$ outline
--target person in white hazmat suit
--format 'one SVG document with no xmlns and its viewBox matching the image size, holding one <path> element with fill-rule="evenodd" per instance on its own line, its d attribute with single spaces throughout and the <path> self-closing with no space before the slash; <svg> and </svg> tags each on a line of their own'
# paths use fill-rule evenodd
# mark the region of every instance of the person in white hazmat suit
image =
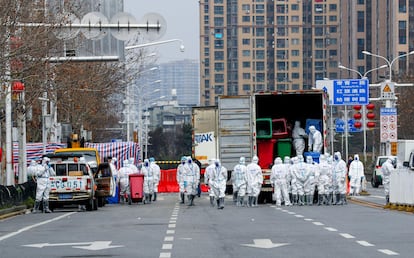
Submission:
<svg viewBox="0 0 414 258">
<path fill-rule="evenodd" d="M 117 162 L 117 158 L 115 157 L 109 159 L 109 164 L 112 174 L 112 175 L 114 179 L 113 181 L 115 185 L 113 186 L 114 190 L 112 196 L 113 197 L 115 197 L 117 193 L 118 189 L 119 178 L 118 177 L 118 171 L 115 164 Z"/>
<path fill-rule="evenodd" d="M 180 199 L 180 203 L 183 204 L 185 203 L 185 197 L 184 178 L 184 166 L 186 162 L 186 158 L 187 157 L 183 156 L 181 158 L 181 163 L 178 165 L 176 175 L 176 179 L 179 186 Z"/>
<path fill-rule="evenodd" d="M 282 202 L 283 199 L 285 206 L 291 206 L 291 204 L 289 198 L 287 186 L 287 179 L 289 175 L 289 171 L 287 168 L 283 163 L 281 158 L 280 157 L 276 157 L 274 161 L 274 165 L 273 165 L 271 170 L 272 170 L 270 178 L 271 184 L 274 190 L 274 199 L 276 202 L 276 206 L 281 206 Z"/>
<path fill-rule="evenodd" d="M 340 152 L 334 152 L 334 157 L 332 175 L 332 189 L 334 196 L 334 205 L 341 205 L 346 204 L 346 185 L 347 167 L 346 162 L 342 159 L 341 154 Z"/>
<path fill-rule="evenodd" d="M 184 166 L 184 184 L 189 202 L 188 206 L 193 206 L 194 204 L 194 199 L 198 192 L 198 187 L 200 180 L 200 170 L 198 165 L 194 163 L 191 157 L 187 157 L 187 162 Z"/>
<path fill-rule="evenodd" d="M 215 169 L 215 159 L 210 159 L 209 161 L 209 165 L 206 167 L 204 175 L 204 183 L 209 187 L 208 190 L 209 197 L 211 206 L 214 207 L 215 205 L 214 201 L 215 199 L 214 190 L 213 192 L 212 185 L 212 180 L 211 182 Z"/>
<path fill-rule="evenodd" d="M 297 183 L 297 179 L 295 173 L 294 166 L 299 163 L 299 159 L 297 157 L 293 157 L 290 159 L 290 163 L 292 163 L 287 167 L 289 167 L 290 175 L 290 180 L 291 194 L 292 196 L 291 201 L 292 205 L 297 205 L 298 203 L 298 198 Z"/>
<path fill-rule="evenodd" d="M 247 178 L 247 188 L 246 192 L 248 196 L 248 206 L 251 207 L 256 207 L 258 202 L 258 197 L 260 193 L 263 182 L 263 176 L 261 168 L 258 164 L 259 160 L 258 156 L 254 156 L 251 163 L 247 165 L 247 174 L 246 172 Z"/>
<path fill-rule="evenodd" d="M 138 173 L 138 167 L 133 163 L 135 163 L 135 159 L 132 157 L 128 158 L 128 161 L 129 167 L 131 171 L 131 173 Z"/>
<path fill-rule="evenodd" d="M 36 175 L 36 172 L 39 167 L 38 168 L 38 164 L 35 160 L 31 160 L 30 164 L 27 169 L 27 176 L 29 180 L 33 179 Z"/>
<path fill-rule="evenodd" d="M 130 193 L 129 176 L 132 172 L 132 171 L 129 166 L 129 160 L 125 159 L 127 160 L 124 160 L 121 168 L 119 169 L 118 174 L 120 191 L 119 196 L 120 194 L 120 202 L 123 203 L 125 202 L 127 197 L 128 202 L 132 201 L 130 197 Z"/>
<path fill-rule="evenodd" d="M 231 179 L 233 187 L 233 195 L 236 194 L 236 206 L 244 206 L 244 197 L 246 194 L 247 182 L 247 178 L 246 174 L 247 172 L 247 168 L 245 164 L 245 157 L 240 157 L 239 162 L 239 164 L 235 165 L 232 172 Z"/>
<path fill-rule="evenodd" d="M 309 133 L 308 146 L 308 150 L 311 151 L 319 153 L 321 153 L 323 144 L 322 141 L 322 137 L 321 132 L 317 130 L 315 126 L 311 125 L 313 126 L 309 126 Z"/>
<path fill-rule="evenodd" d="M 293 146 L 296 152 L 296 156 L 303 155 L 303 154 L 305 147 L 305 142 L 304 137 L 307 137 L 307 135 L 304 129 L 302 128 L 301 127 L 300 121 L 295 121 L 295 124 L 293 130 L 292 129 Z"/>
<path fill-rule="evenodd" d="M 306 198 L 306 205 L 313 205 L 315 190 L 315 189 L 319 175 L 319 171 L 318 167 L 314 162 L 312 156 L 306 156 L 306 162 L 308 166 L 309 170 L 309 176 L 304 185 L 304 190 Z"/>
<path fill-rule="evenodd" d="M 359 195 L 360 193 L 361 187 L 361 183 L 364 177 L 364 167 L 363 163 L 359 160 L 359 155 L 355 153 L 354 158 L 349 167 L 349 174 L 348 172 L 350 179 L 350 195 Z"/>
<path fill-rule="evenodd" d="M 297 156 L 298 160 L 298 162 L 292 166 L 293 172 L 296 179 L 296 183 L 298 198 L 298 205 L 302 206 L 303 205 L 305 204 L 305 196 L 304 185 L 307 180 L 309 176 L 309 169 L 308 165 L 304 162 L 304 160 L 303 156 Z"/>
<path fill-rule="evenodd" d="M 328 205 L 332 202 L 330 202 L 329 189 L 331 186 L 332 175 L 332 171 L 333 167 L 328 162 L 327 157 L 325 154 L 321 154 L 319 159 L 320 161 L 318 166 L 319 168 L 319 177 L 317 185 L 318 189 L 318 205 L 320 205 L 324 204 Z"/>
<path fill-rule="evenodd" d="M 214 172 L 211 179 L 211 186 L 214 193 L 214 196 L 216 200 L 218 209 L 223 209 L 224 207 L 224 202 L 226 186 L 227 178 L 227 169 L 223 166 L 221 164 L 219 158 L 214 161 L 215 166 L 214 168 Z"/>
<path fill-rule="evenodd" d="M 157 165 L 154 157 L 150 157 L 149 159 L 151 168 L 153 169 L 154 175 L 154 182 L 153 180 L 154 185 L 153 190 L 154 188 L 153 197 L 153 201 L 156 201 L 157 199 L 158 188 L 161 177 L 161 170 L 158 164 Z"/>
<path fill-rule="evenodd" d="M 389 199 L 390 181 L 390 177 L 394 170 L 395 170 L 393 162 L 394 162 L 392 158 L 389 158 L 382 164 L 381 169 L 381 170 L 383 174 L 382 179 L 384 190 L 385 195 L 386 199 L 386 207 L 390 206 Z"/>
<path fill-rule="evenodd" d="M 43 212 L 46 213 L 51 213 L 51 210 L 49 208 L 49 194 L 51 185 L 50 184 L 49 177 L 53 176 L 57 175 L 56 174 L 53 168 L 49 166 L 50 158 L 46 157 L 45 156 L 42 160 L 42 164 L 41 166 L 37 166 L 35 173 L 37 185 L 36 190 L 36 198 L 35 205 L 32 213 L 36 213 L 40 212 L 39 208 L 42 201 L 43 201 Z"/>
<path fill-rule="evenodd" d="M 142 168 L 141 170 L 144 176 L 143 190 L 144 192 L 144 203 L 151 203 L 153 194 L 154 192 L 154 172 L 153 168 L 150 163 L 149 159 L 144 159 L 144 163 Z"/>
</svg>

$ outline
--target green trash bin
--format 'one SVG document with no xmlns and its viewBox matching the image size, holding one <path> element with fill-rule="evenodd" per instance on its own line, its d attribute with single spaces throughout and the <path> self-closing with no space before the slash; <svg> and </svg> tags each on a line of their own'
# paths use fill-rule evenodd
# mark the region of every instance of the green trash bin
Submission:
<svg viewBox="0 0 414 258">
<path fill-rule="evenodd" d="M 287 156 L 291 157 L 292 143 L 292 139 L 288 138 L 284 139 L 278 139 L 277 142 L 277 156 L 282 158 L 282 160 Z"/>
<path fill-rule="evenodd" d="M 272 119 L 270 118 L 260 118 L 256 119 L 256 127 L 257 139 L 271 139 L 272 137 Z"/>
</svg>

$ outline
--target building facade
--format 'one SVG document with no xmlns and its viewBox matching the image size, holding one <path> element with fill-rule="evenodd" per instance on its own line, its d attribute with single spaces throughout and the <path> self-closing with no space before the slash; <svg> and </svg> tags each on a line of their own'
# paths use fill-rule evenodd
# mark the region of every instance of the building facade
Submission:
<svg viewBox="0 0 414 258">
<path fill-rule="evenodd" d="M 216 104 L 218 95 L 243 95 L 262 91 L 310 89 L 315 85 L 315 80 L 346 78 L 358 78 L 358 74 L 337 67 L 342 65 L 363 73 L 386 63 L 380 58 L 366 55 L 361 52 L 365 50 L 391 60 L 414 49 L 409 36 L 413 6 L 413 0 L 349 0 L 345 1 L 335 0 L 226 0 L 200 0 L 200 104 L 206 106 Z M 408 70 L 411 58 L 401 58 L 392 67 L 395 74 L 404 75 Z M 374 83 L 387 75 L 386 69 L 373 72 L 368 76 Z"/>
</svg>

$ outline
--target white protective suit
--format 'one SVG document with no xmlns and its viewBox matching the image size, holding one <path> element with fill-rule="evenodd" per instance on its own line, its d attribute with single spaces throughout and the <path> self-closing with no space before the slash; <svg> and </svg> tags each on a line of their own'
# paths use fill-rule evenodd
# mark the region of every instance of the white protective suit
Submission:
<svg viewBox="0 0 414 258">
<path fill-rule="evenodd" d="M 144 163 L 142 168 L 141 170 L 144 176 L 144 184 L 143 188 L 145 200 L 144 204 L 145 203 L 151 203 L 153 192 L 154 194 L 154 173 L 153 168 L 150 164 L 150 163 L 149 159 L 144 159 Z"/>
<path fill-rule="evenodd" d="M 246 191 L 248 195 L 248 205 L 249 207 L 253 207 L 257 206 L 258 198 L 258 197 L 260 193 L 263 182 L 263 176 L 261 168 L 258 164 L 259 160 L 258 156 L 254 156 L 251 163 L 247 165 L 247 191 Z"/>
<path fill-rule="evenodd" d="M 48 213 L 52 212 L 49 208 L 49 198 L 50 186 L 51 188 L 49 177 L 51 176 L 55 176 L 56 174 L 53 168 L 49 166 L 50 159 L 48 157 L 44 157 L 42 161 L 42 165 L 38 167 L 35 175 L 37 184 L 36 191 L 36 197 L 35 206 L 33 211 L 34 213 L 39 212 L 40 203 L 43 201 L 43 212 Z"/>
<path fill-rule="evenodd" d="M 306 162 L 308 166 L 309 170 L 309 176 L 304 185 L 304 191 L 306 198 L 306 204 L 309 205 L 313 205 L 313 200 L 315 192 L 315 187 L 316 187 L 319 176 L 319 169 L 318 165 L 315 164 L 312 157 L 311 156 L 307 156 L 306 158 Z"/>
<path fill-rule="evenodd" d="M 382 180 L 384 188 L 384 192 L 386 197 L 386 204 L 390 203 L 389 202 L 389 198 L 390 182 L 390 178 L 391 174 L 395 169 L 393 164 L 393 160 L 392 158 L 389 158 L 382 164 L 381 169 L 383 175 L 382 176 Z"/>
<path fill-rule="evenodd" d="M 305 195 L 304 186 L 306 181 L 307 181 L 310 174 L 309 170 L 309 166 L 304 162 L 304 160 L 303 156 L 297 156 L 298 160 L 297 164 L 294 164 L 292 167 L 293 172 L 296 179 L 296 183 L 298 198 L 298 205 L 303 205 L 305 204 L 304 193 Z"/>
<path fill-rule="evenodd" d="M 118 172 L 119 183 L 120 187 L 120 196 L 121 202 L 124 202 L 126 197 L 127 198 L 129 202 L 130 198 L 130 193 L 129 176 L 132 172 L 132 171 L 129 167 L 129 162 L 128 160 L 124 160 L 123 163 L 123 167 L 120 168 Z"/>
<path fill-rule="evenodd" d="M 129 167 L 131 171 L 131 173 L 138 173 L 138 171 L 139 171 L 137 166 L 135 164 L 135 159 L 132 157 L 131 156 L 128 160 Z"/>
<path fill-rule="evenodd" d="M 275 159 L 271 174 L 270 179 L 272 186 L 274 189 L 274 199 L 276 202 L 276 206 L 281 206 L 282 202 L 282 198 L 286 206 L 291 206 L 288 193 L 287 184 L 289 175 L 289 171 L 287 167 L 283 163 L 281 157 L 274 158 Z"/>
<path fill-rule="evenodd" d="M 350 187 L 350 195 L 360 195 L 361 183 L 364 177 L 364 167 L 363 163 L 359 160 L 359 155 L 355 153 L 354 158 L 349 167 Z"/>
<path fill-rule="evenodd" d="M 153 184 L 154 184 L 153 188 L 154 190 L 154 194 L 153 192 L 154 197 L 153 201 L 156 201 L 157 197 L 158 190 L 158 186 L 161 178 L 161 171 L 159 165 L 157 165 L 154 158 L 152 157 L 150 157 L 149 162 L 150 160 L 150 165 L 154 174 L 154 179 Z"/>
<path fill-rule="evenodd" d="M 215 197 L 214 192 L 212 188 L 212 182 L 211 180 L 213 176 L 215 168 L 215 159 L 211 159 L 210 161 L 209 159 L 209 166 L 206 167 L 204 175 L 204 183 L 209 187 L 208 190 L 210 201 L 211 206 L 214 206 L 214 199 Z"/>
<path fill-rule="evenodd" d="M 233 192 L 236 196 L 236 206 L 243 206 L 244 204 L 244 197 L 246 194 L 247 182 L 247 178 L 246 174 L 247 172 L 247 168 L 245 164 L 245 159 L 244 157 L 240 157 L 239 162 L 240 163 L 235 166 L 234 166 L 231 177 L 231 179 L 233 187 Z"/>
<path fill-rule="evenodd" d="M 331 200 L 329 193 L 331 192 L 330 188 L 332 187 L 332 172 L 333 168 L 331 164 L 328 163 L 327 156 L 323 154 L 321 154 L 319 160 L 320 158 L 320 162 L 318 166 L 319 168 L 318 190 L 318 205 L 324 204 L 329 205 L 331 204 L 330 200 Z"/>
<path fill-rule="evenodd" d="M 187 157 L 183 156 L 181 158 L 181 163 L 178 165 L 176 175 L 176 179 L 179 186 L 180 200 L 182 201 L 179 203 L 183 204 L 185 203 L 185 199 L 184 192 L 185 194 L 184 181 L 184 166 L 186 162 L 186 158 Z"/>
<path fill-rule="evenodd" d="M 217 202 L 217 206 L 219 210 L 224 208 L 224 200 L 226 187 L 227 177 L 227 169 L 221 165 L 220 160 L 216 158 L 215 163 L 214 172 L 211 179 L 211 186 L 214 193 L 214 196 Z"/>
<path fill-rule="evenodd" d="M 297 205 L 298 203 L 298 198 L 297 183 L 297 179 L 295 173 L 294 166 L 299 163 L 299 159 L 296 157 L 292 157 L 290 160 L 291 164 L 289 165 L 290 177 L 290 181 L 291 191 L 292 197 L 291 202 L 293 205 Z"/>
<path fill-rule="evenodd" d="M 346 185 L 347 167 L 346 162 L 342 159 L 341 154 L 340 152 L 335 152 L 334 154 L 334 158 L 332 174 L 332 189 L 335 199 L 334 205 L 341 205 L 346 204 Z"/>
<path fill-rule="evenodd" d="M 117 157 L 116 159 L 115 157 L 110 160 L 109 164 L 112 174 L 114 180 L 113 181 L 115 185 L 113 187 L 114 191 L 112 197 L 115 197 L 117 193 L 118 189 L 119 180 L 118 175 L 118 171 L 115 165 L 116 160 L 117 162 Z"/>
<path fill-rule="evenodd" d="M 29 180 L 36 176 L 36 173 L 39 167 L 38 166 L 37 162 L 35 160 L 31 160 L 30 164 L 27 169 L 27 176 Z"/>
<path fill-rule="evenodd" d="M 322 137 L 321 132 L 318 131 L 315 127 L 316 126 L 309 126 L 309 133 L 308 146 L 308 150 L 311 151 L 319 153 L 321 153 L 323 144 L 322 141 Z"/>
<path fill-rule="evenodd" d="M 304 155 L 303 154 L 305 147 L 305 142 L 304 137 L 306 137 L 307 136 L 305 131 L 304 129 L 300 127 L 300 121 L 295 121 L 295 123 L 294 127 L 292 131 L 293 145 L 297 156 L 302 155 Z"/>
<path fill-rule="evenodd" d="M 189 206 L 193 206 L 194 204 L 194 199 L 198 192 L 198 187 L 200 180 L 200 170 L 197 164 L 194 163 L 191 157 L 187 157 L 187 162 L 184 166 L 184 184 L 189 201 L 188 207 Z"/>
</svg>

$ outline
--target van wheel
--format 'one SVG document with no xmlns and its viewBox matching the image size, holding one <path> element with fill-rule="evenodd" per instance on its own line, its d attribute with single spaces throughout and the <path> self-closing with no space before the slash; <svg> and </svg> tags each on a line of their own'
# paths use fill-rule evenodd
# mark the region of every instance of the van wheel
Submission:
<svg viewBox="0 0 414 258">
<path fill-rule="evenodd" d="M 379 187 L 379 182 L 377 182 L 375 181 L 376 175 L 374 174 L 371 180 L 371 183 L 372 187 L 377 188 Z"/>
</svg>

